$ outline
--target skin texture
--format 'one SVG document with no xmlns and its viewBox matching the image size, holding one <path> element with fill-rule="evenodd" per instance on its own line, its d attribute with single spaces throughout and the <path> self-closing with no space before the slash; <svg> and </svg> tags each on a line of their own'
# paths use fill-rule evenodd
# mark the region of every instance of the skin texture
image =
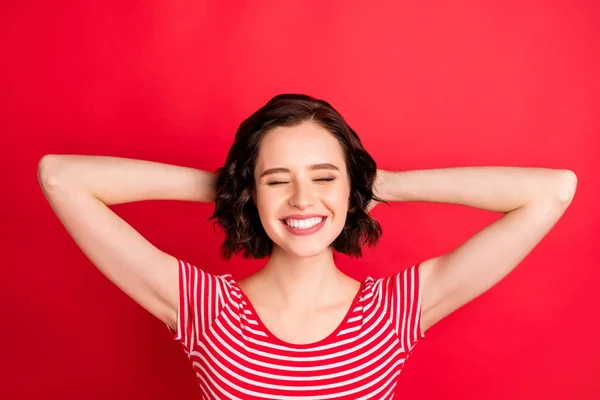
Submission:
<svg viewBox="0 0 600 400">
<path fill-rule="evenodd" d="M 350 193 L 350 185 L 341 146 L 336 138 L 321 126 L 312 122 L 305 122 L 300 125 L 289 127 L 277 127 L 265 135 L 261 143 L 255 169 L 255 188 L 254 199 L 263 227 L 274 244 L 272 255 L 261 270 L 238 283 L 251 300 L 264 323 L 277 336 L 284 340 L 296 343 L 315 341 L 328 335 L 342 320 L 359 288 L 360 283 L 340 271 L 335 264 L 331 245 L 345 225 Z M 292 214 L 315 214 L 328 216 L 324 225 L 319 231 L 307 236 L 296 236 L 287 231 L 280 219 Z M 339 170 L 324 169 L 309 170 L 310 164 L 331 163 Z M 279 172 L 262 176 L 265 171 L 274 168 L 286 168 L 290 172 Z"/>
<path fill-rule="evenodd" d="M 295 127 L 278 128 L 265 136 L 259 152 L 254 197 L 264 229 L 275 244 L 273 254 L 261 270 L 239 282 L 265 324 L 275 336 L 292 343 L 311 343 L 327 336 L 339 325 L 359 288 L 359 283 L 341 272 L 335 265 L 330 245 L 344 226 L 350 190 L 340 144 L 331 134 L 317 125 L 307 123 Z M 408 171 L 377 171 L 374 193 L 388 202 L 416 201 L 457 204 L 505 214 L 448 253 L 432 257 L 420 263 L 419 272 L 422 298 L 421 331 L 425 331 L 445 317 L 488 290 L 510 273 L 535 247 L 560 219 L 573 200 L 578 180 L 573 171 L 561 169 L 491 166 L 476 166 Z M 177 325 L 179 267 L 177 258 L 157 248 L 112 210 L 107 205 L 146 200 L 167 200 L 214 201 L 215 174 L 196 169 L 141 160 L 102 156 L 66 155 L 46 155 L 38 163 L 38 180 L 50 206 L 75 242 L 99 271 L 131 298 L 174 330 Z M 297 237 L 286 232 L 280 220 L 288 214 L 325 214 L 329 218 L 322 230 L 311 236 Z M 324 162 L 338 165 L 339 171 L 308 171 L 307 165 Z M 264 170 L 278 167 L 287 167 L 290 171 L 260 179 Z M 280 185 L 267 185 L 272 181 L 285 182 Z M 316 179 L 337 178 L 329 182 Z"/>
<path fill-rule="evenodd" d="M 276 336 L 295 343 L 306 343 L 326 337 L 341 321 L 358 287 L 357 282 L 346 276 L 335 266 L 329 246 L 343 226 L 349 192 L 348 179 L 342 171 L 339 175 L 344 184 L 336 186 L 338 181 L 321 186 L 313 180 L 325 174 L 305 170 L 308 164 L 320 162 L 344 163 L 341 150 L 335 138 L 317 125 L 309 123 L 290 128 L 278 128 L 262 144 L 255 174 L 258 178 L 265 169 L 285 166 L 291 172 L 274 176 L 276 181 L 288 182 L 275 189 L 263 180 L 257 179 L 256 201 L 264 228 L 276 245 L 272 256 L 263 270 L 241 282 L 241 287 L 255 304 L 259 315 Z M 445 317 L 491 288 L 511 272 L 551 229 L 564 213 L 574 196 L 577 179 L 572 171 L 541 168 L 503 167 L 465 167 L 414 171 L 378 171 L 375 192 L 387 201 L 423 201 L 458 204 L 503 213 L 501 218 L 481 230 L 449 253 L 427 259 L 419 265 L 422 298 L 421 331 L 425 331 Z M 279 219 L 293 213 L 326 213 L 332 218 L 322 231 L 308 237 L 296 237 L 286 233 Z"/>
</svg>

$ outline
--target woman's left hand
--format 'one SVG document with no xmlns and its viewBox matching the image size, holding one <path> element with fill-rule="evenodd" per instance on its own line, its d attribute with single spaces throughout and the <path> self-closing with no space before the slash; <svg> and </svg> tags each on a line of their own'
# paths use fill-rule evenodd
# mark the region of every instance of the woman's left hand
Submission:
<svg viewBox="0 0 600 400">
<path fill-rule="evenodd" d="M 371 213 L 369 212 L 380 202 L 374 201 L 376 200 L 372 200 L 369 203 L 368 207 L 367 205 L 367 213 Z"/>
<path fill-rule="evenodd" d="M 377 169 L 377 173 L 373 189 L 373 194 L 384 201 L 386 199 L 383 197 L 384 189 L 384 181 L 385 171 Z M 369 203 L 366 211 L 369 213 L 379 202 L 373 199 Z"/>
</svg>

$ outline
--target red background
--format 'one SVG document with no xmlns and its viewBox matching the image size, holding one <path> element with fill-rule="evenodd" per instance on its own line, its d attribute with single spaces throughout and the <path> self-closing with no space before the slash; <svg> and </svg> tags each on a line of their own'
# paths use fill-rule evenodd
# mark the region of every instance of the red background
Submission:
<svg viewBox="0 0 600 400">
<path fill-rule="evenodd" d="M 2 276 L 0 286 L 2 308 L 0 398 L 199 399 L 190 364 L 178 343 L 171 340 L 165 327 L 102 276 L 75 245 L 49 207 L 36 181 L 37 160 L 46 153 L 96 154 L 146 159 L 213 170 L 222 165 L 239 123 L 278 92 L 304 92 L 328 100 L 347 118 L 381 168 L 396 170 L 478 165 L 511 165 L 573 169 L 579 177 L 578 192 L 569 210 L 543 241 L 504 281 L 428 330 L 399 378 L 407 399 L 600 399 L 599 251 L 600 221 L 597 209 L 600 142 L 600 9 L 597 2 L 469 1 L 390 2 L 306 1 L 285 2 L 155 1 L 22 1 L 3 2 L 0 15 L 2 159 Z M 385 230 L 379 246 L 358 260 L 339 257 L 340 267 L 356 278 L 389 274 L 454 248 L 500 215 L 456 205 L 392 202 L 392 207 L 378 206 L 373 213 Z M 231 272 L 238 278 L 255 270 L 265 261 L 221 260 L 217 252 L 222 236 L 212 232 L 210 204 L 153 201 L 113 206 L 114 210 L 160 248 L 215 273 Z"/>
</svg>

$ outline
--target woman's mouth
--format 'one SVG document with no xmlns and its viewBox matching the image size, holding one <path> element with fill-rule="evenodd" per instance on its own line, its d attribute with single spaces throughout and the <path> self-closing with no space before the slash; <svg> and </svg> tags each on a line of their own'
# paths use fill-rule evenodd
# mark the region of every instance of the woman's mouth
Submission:
<svg viewBox="0 0 600 400">
<path fill-rule="evenodd" d="M 325 223 L 327 217 L 312 217 L 314 218 L 301 219 L 295 219 L 281 220 L 282 224 L 286 227 L 287 231 L 295 235 L 301 236 L 313 234 L 321 229 Z"/>
</svg>

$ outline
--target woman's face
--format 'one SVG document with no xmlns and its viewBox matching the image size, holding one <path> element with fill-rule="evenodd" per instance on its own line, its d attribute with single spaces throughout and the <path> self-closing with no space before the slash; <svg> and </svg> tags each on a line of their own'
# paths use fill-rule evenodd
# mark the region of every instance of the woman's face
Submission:
<svg viewBox="0 0 600 400">
<path fill-rule="evenodd" d="M 316 255 L 328 248 L 341 232 L 345 224 L 349 204 L 350 186 L 342 149 L 337 139 L 328 131 L 315 122 L 305 122 L 299 125 L 290 127 L 277 127 L 267 133 L 262 139 L 254 171 L 256 187 L 254 199 L 264 229 L 275 245 L 296 256 L 307 257 Z"/>
</svg>

